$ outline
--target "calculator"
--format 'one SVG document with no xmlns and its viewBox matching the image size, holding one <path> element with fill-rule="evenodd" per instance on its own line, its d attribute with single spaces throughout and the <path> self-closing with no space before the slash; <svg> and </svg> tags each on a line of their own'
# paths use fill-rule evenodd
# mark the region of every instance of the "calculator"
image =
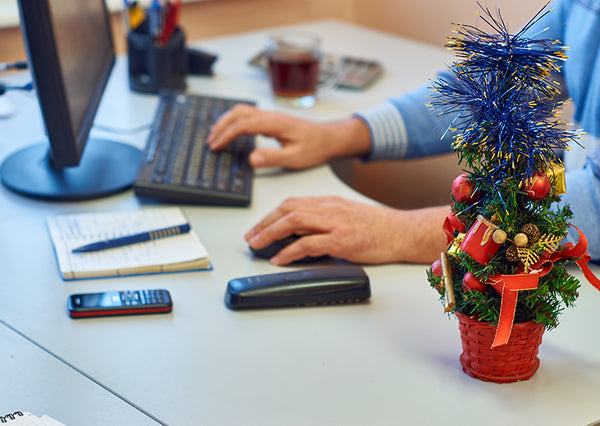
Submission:
<svg viewBox="0 0 600 426">
<path fill-rule="evenodd" d="M 341 56 L 341 61 L 340 70 L 338 78 L 337 86 L 340 87 L 355 89 L 364 89 L 373 83 L 383 72 L 383 67 L 380 62 L 373 60 L 345 56 Z"/>
<path fill-rule="evenodd" d="M 336 87 L 360 90 L 365 89 L 375 82 L 383 73 L 383 67 L 381 63 L 375 60 L 344 55 L 339 56 L 335 55 L 327 55 L 339 61 L 340 67 Z M 253 66 L 265 70 L 267 67 L 267 59 L 266 52 L 263 51 L 252 57 L 249 63 Z"/>
</svg>

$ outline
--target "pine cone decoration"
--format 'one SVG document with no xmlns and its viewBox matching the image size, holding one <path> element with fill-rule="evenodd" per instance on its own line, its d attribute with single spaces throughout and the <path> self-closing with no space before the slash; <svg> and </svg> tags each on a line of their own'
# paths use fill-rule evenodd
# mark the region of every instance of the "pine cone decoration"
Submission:
<svg viewBox="0 0 600 426">
<path fill-rule="evenodd" d="M 516 245 L 513 244 L 507 248 L 506 253 L 506 259 L 510 262 L 515 262 L 520 260 L 519 256 L 518 255 L 518 250 Z"/>
<path fill-rule="evenodd" d="M 529 223 L 523 226 L 521 230 L 525 235 L 527 235 L 529 243 L 533 244 L 534 243 L 538 241 L 541 235 L 541 233 L 539 229 L 535 224 Z"/>
</svg>

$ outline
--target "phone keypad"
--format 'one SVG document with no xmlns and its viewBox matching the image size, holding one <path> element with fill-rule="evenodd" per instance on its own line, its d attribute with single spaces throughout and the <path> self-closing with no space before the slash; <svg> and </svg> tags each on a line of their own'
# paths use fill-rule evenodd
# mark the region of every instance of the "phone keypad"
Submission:
<svg viewBox="0 0 600 426">
<path fill-rule="evenodd" d="M 127 306 L 146 305 L 150 305 L 163 304 L 165 301 L 162 292 L 159 290 L 145 290 L 141 291 L 125 291 L 121 292 L 121 299 L 123 304 Z"/>
</svg>

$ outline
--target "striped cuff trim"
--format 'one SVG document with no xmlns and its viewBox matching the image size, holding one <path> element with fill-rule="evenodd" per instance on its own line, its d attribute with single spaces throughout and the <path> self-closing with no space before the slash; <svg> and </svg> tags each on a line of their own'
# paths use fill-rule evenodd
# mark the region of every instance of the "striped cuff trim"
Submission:
<svg viewBox="0 0 600 426">
<path fill-rule="evenodd" d="M 384 103 L 360 112 L 357 115 L 363 119 L 369 127 L 372 139 L 372 151 L 369 160 L 378 160 L 398 158 L 405 158 L 407 147 L 407 135 L 404 121 L 399 111 L 389 102 Z"/>
</svg>

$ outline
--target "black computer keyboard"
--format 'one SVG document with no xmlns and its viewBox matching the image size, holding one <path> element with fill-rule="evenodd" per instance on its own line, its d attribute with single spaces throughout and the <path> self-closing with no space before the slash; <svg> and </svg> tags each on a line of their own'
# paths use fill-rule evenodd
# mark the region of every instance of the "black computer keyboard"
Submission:
<svg viewBox="0 0 600 426">
<path fill-rule="evenodd" d="M 206 146 L 205 141 L 210 131 L 210 126 L 226 111 L 238 103 L 253 103 L 246 101 L 213 97 L 177 92 L 162 92 L 160 101 L 152 128 L 142 158 L 142 163 L 134 187 L 135 195 L 175 202 L 231 206 L 247 206 L 251 201 L 253 172 L 248 162 L 248 156 L 255 143 L 253 136 L 242 136 L 222 151 L 213 152 Z"/>
</svg>

